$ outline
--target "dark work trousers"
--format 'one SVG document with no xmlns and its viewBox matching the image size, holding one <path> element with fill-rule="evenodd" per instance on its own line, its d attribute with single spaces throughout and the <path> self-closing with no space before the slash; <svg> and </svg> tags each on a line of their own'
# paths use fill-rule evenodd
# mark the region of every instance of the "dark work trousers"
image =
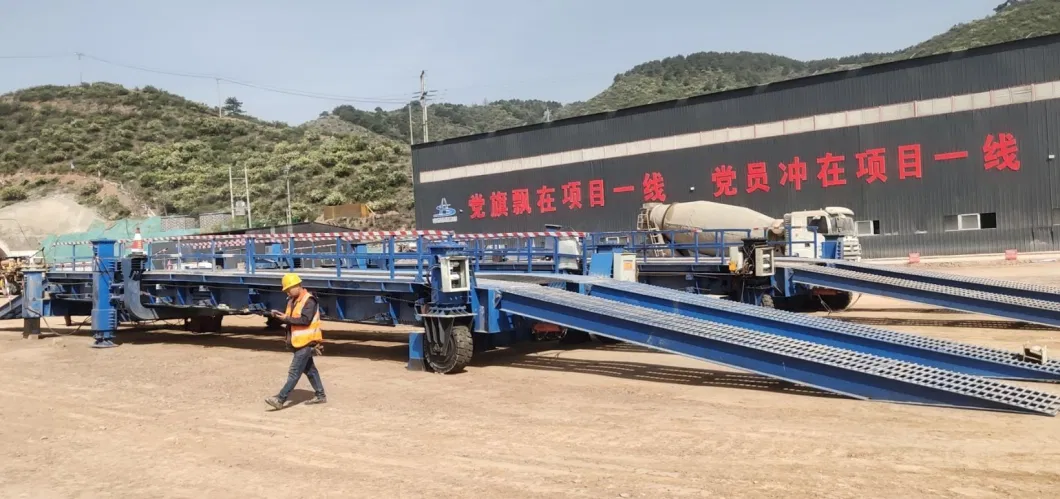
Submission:
<svg viewBox="0 0 1060 499">
<path fill-rule="evenodd" d="M 290 392 L 292 391 L 303 374 L 308 378 L 316 396 L 321 397 L 325 395 L 324 390 L 319 373 L 314 363 L 313 358 L 314 350 L 312 345 L 308 345 L 294 351 L 292 361 L 290 365 L 287 382 L 278 394 L 279 400 L 286 400 Z"/>
</svg>

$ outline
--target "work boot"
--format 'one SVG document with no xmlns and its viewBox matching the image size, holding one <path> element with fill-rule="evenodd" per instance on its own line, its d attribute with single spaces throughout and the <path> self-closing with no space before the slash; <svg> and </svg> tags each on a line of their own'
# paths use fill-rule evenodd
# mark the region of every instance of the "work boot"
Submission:
<svg viewBox="0 0 1060 499">
<path fill-rule="evenodd" d="M 326 396 L 324 395 L 316 395 L 314 398 L 306 402 L 306 405 L 310 405 L 323 404 L 327 402 Z"/>
<path fill-rule="evenodd" d="M 276 396 L 273 396 L 265 399 L 265 403 L 273 408 L 273 409 L 278 410 L 283 408 L 285 401 Z"/>
</svg>

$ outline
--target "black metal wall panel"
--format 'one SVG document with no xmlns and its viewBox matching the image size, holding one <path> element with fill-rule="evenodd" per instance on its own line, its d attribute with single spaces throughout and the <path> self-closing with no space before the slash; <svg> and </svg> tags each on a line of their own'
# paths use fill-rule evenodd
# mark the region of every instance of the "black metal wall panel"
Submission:
<svg viewBox="0 0 1060 499">
<path fill-rule="evenodd" d="M 413 163 L 416 172 L 572 150 L 685 133 L 790 119 L 799 117 L 977 92 L 1060 79 L 1060 34 L 953 53 L 792 80 L 751 88 L 711 94 L 601 114 L 424 144 L 413 148 Z"/>
<path fill-rule="evenodd" d="M 659 199 L 651 195 L 661 179 L 666 202 L 708 200 L 745 206 L 777 218 L 790 211 L 841 205 L 853 209 L 858 220 L 878 220 L 882 234 L 863 237 L 867 257 L 901 256 L 916 250 L 924 254 L 961 254 L 997 252 L 1012 248 L 1023 251 L 1060 250 L 1060 173 L 1056 171 L 1060 149 L 1060 101 L 1038 100 L 1032 102 L 817 131 L 436 182 L 416 183 L 417 227 L 465 232 L 497 232 L 539 230 L 548 222 L 583 230 L 631 230 L 641 203 Z M 877 68 L 818 79 L 824 83 L 795 82 L 779 90 L 752 89 L 730 98 L 707 96 L 690 100 L 689 104 L 619 112 L 610 118 L 588 117 L 557 126 L 530 127 L 484 137 L 418 146 L 413 151 L 414 171 L 420 172 L 729 127 L 751 124 L 1060 80 L 1060 35 L 892 66 L 888 72 Z M 947 231 L 943 224 L 947 216 L 979 213 L 996 215 L 996 229 Z M 456 222 L 433 223 L 437 207 L 446 203 L 457 210 Z M 883 170 L 870 174 L 867 153 L 881 149 Z M 796 183 L 790 176 L 796 156 L 805 166 L 805 178 Z M 748 183 L 756 172 L 764 172 L 766 187 L 756 190 Z M 590 189 L 603 185 L 601 199 L 590 200 Z M 836 159 L 834 172 L 827 169 L 829 157 Z M 725 175 L 731 175 L 732 187 L 725 185 Z M 517 206 L 524 192 L 527 206 Z"/>
<path fill-rule="evenodd" d="M 1057 196 L 1056 162 L 1047 159 L 1057 148 L 1043 137 L 1050 136 L 1047 116 L 1056 121 L 1055 104 L 1038 102 L 932 117 L 680 150 L 418 185 L 417 192 L 419 227 L 472 232 L 539 230 L 547 223 L 557 223 L 588 231 L 633 229 L 640 206 L 649 200 L 653 179 L 661 179 L 666 202 L 708 200 L 746 206 L 777 218 L 790 211 L 841 205 L 853 209 L 859 220 L 878 220 L 882 234 L 863 238 L 868 257 L 899 256 L 912 251 L 934 254 L 997 252 L 1011 247 L 1026 250 L 1054 249 L 1051 214 Z M 1015 142 L 1010 160 L 1019 161 L 1019 170 L 988 168 L 984 146 L 991 135 L 996 142 L 1001 134 L 1011 134 Z M 946 233 L 942 222 L 946 215 L 996 213 L 997 229 Z M 874 176 L 866 170 L 859 179 L 859 153 L 882 148 L 883 169 Z M 456 223 L 432 224 L 432 215 L 443 199 L 458 210 Z M 765 187 L 752 192 L 750 163 L 765 162 Z M 797 157 L 805 166 L 803 181 L 783 177 Z M 593 206 L 589 189 L 593 181 L 603 181 L 602 205 Z M 570 192 L 573 181 L 579 184 L 581 208 L 570 199 L 564 202 L 564 184 Z M 830 179 L 826 159 L 830 155 L 838 161 Z M 526 190 L 527 210 L 518 208 L 519 193 Z M 722 178 L 731 171 L 731 186 Z"/>
</svg>

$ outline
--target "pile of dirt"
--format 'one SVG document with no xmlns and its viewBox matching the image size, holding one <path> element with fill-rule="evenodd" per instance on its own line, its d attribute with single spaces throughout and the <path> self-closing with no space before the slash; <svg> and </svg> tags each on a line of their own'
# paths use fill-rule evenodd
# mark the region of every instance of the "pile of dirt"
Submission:
<svg viewBox="0 0 1060 499">
<path fill-rule="evenodd" d="M 65 194 L 53 194 L 45 197 L 16 203 L 0 209 L 0 250 L 6 254 L 22 251 L 34 251 L 40 249 L 42 240 L 49 235 L 62 234 L 85 231 L 94 223 L 103 219 L 95 210 L 81 205 L 73 196 Z"/>
</svg>

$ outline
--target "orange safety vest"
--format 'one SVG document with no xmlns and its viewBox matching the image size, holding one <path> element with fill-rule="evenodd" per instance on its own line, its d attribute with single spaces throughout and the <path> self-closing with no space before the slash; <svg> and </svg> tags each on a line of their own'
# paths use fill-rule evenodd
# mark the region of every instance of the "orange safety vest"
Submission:
<svg viewBox="0 0 1060 499">
<path fill-rule="evenodd" d="M 290 339 L 291 345 L 295 348 L 301 348 L 315 342 L 319 343 L 323 341 L 322 331 L 320 323 L 320 310 L 318 301 L 317 310 L 309 325 L 304 326 L 296 325 L 289 325 L 290 331 Z M 304 305 L 311 295 L 307 290 L 297 301 L 288 300 L 286 315 L 290 317 L 300 317 Z"/>
</svg>

